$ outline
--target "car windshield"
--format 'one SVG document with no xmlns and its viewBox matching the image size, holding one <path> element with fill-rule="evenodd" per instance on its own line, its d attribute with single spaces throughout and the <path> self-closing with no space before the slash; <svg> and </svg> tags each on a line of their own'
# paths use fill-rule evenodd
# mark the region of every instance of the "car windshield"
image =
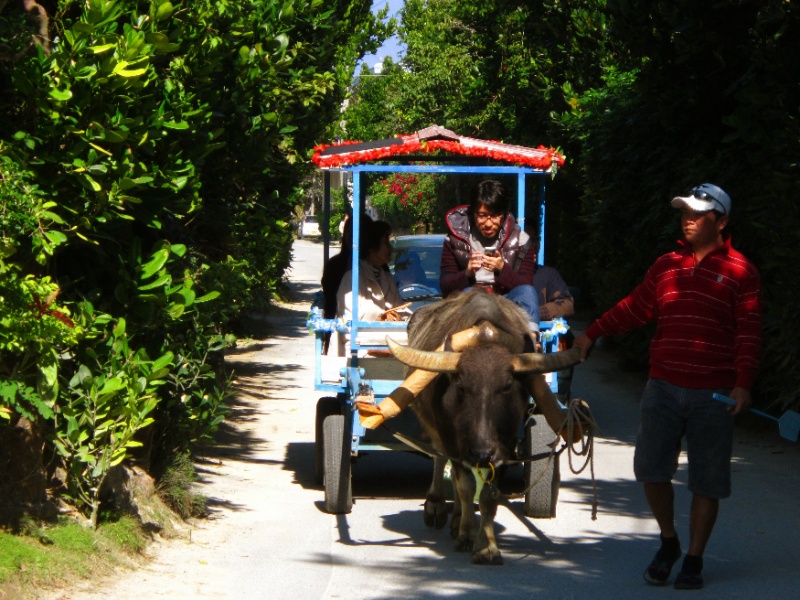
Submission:
<svg viewBox="0 0 800 600">
<path fill-rule="evenodd" d="M 318 221 L 318 217 L 314 215 L 310 215 L 305 217 L 305 222 L 310 223 L 317 223 Z"/>
<path fill-rule="evenodd" d="M 426 236 L 399 236 L 393 241 L 394 251 L 390 267 L 397 283 L 401 296 L 405 299 L 410 299 L 422 296 L 435 296 L 440 295 L 439 278 L 442 247 L 444 235 L 428 235 Z"/>
</svg>

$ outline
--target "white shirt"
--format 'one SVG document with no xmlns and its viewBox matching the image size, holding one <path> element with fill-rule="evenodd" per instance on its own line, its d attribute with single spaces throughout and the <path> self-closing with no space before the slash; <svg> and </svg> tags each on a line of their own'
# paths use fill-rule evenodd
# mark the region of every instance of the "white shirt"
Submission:
<svg viewBox="0 0 800 600">
<path fill-rule="evenodd" d="M 359 312 L 357 321 L 378 321 L 381 314 L 387 310 L 404 303 L 399 293 L 395 280 L 388 270 L 375 268 L 367 261 L 363 259 L 359 262 L 360 268 L 359 295 L 358 304 Z M 337 292 L 337 317 L 347 321 L 352 320 L 352 270 L 345 272 Z M 345 356 L 349 339 L 349 334 L 338 334 L 339 346 L 339 356 Z M 406 310 L 400 315 L 410 315 L 410 311 Z M 377 334 L 381 341 L 386 334 Z"/>
</svg>

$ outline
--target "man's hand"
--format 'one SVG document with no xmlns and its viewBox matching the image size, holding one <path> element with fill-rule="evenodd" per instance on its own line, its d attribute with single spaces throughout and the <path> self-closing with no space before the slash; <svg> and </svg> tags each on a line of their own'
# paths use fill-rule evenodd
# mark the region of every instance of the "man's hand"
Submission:
<svg viewBox="0 0 800 600">
<path fill-rule="evenodd" d="M 480 252 L 472 252 L 469 259 L 465 272 L 467 277 L 473 277 L 476 271 L 482 267 L 483 259 L 484 255 Z"/>
<path fill-rule="evenodd" d="M 482 267 L 490 271 L 498 272 L 502 271 L 505 264 L 503 257 L 499 253 L 491 256 L 484 254 L 482 263 Z"/>
<path fill-rule="evenodd" d="M 594 341 L 589 338 L 584 334 L 576 338 L 573 343 L 573 347 L 578 347 L 581 351 L 581 361 L 583 362 L 587 359 L 594 344 Z"/>
<path fill-rule="evenodd" d="M 752 404 L 752 398 L 749 391 L 740 387 L 735 387 L 728 396 L 735 401 L 736 405 L 730 405 L 728 408 L 729 412 L 733 415 L 743 414 L 749 410 Z"/>
</svg>

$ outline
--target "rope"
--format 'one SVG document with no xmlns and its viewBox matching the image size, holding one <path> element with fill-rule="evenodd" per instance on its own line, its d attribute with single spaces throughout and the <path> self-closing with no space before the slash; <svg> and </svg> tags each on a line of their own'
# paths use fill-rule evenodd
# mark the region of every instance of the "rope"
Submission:
<svg viewBox="0 0 800 600">
<path fill-rule="evenodd" d="M 594 467 L 594 439 L 595 431 L 599 431 L 599 427 L 588 405 L 581 400 L 573 399 L 569 404 L 566 418 L 562 429 L 566 427 L 567 437 L 570 441 L 567 445 L 569 466 L 572 473 L 577 475 L 583 472 L 589 465 L 593 490 L 592 513 L 592 521 L 597 520 L 598 502 L 598 492 Z M 585 460 L 579 468 L 575 468 L 573 461 L 573 456 L 584 456 Z M 573 432 L 577 426 L 580 436 L 579 449 L 575 448 Z"/>
<path fill-rule="evenodd" d="M 551 450 L 546 453 L 527 457 L 514 461 L 508 461 L 507 464 L 516 464 L 535 461 L 546 458 L 547 461 L 537 477 L 520 493 L 504 494 L 493 481 L 495 477 L 495 466 L 490 462 L 491 478 L 485 479 L 480 469 L 476 470 L 486 486 L 490 489 L 494 497 L 510 500 L 524 497 L 545 475 L 552 460 L 566 450 L 570 469 L 574 475 L 582 473 L 589 465 L 593 488 L 592 521 L 597 520 L 598 504 L 598 492 L 594 467 L 594 436 L 599 427 L 588 405 L 579 399 L 572 399 L 568 405 L 565 419 L 559 431 L 567 430 L 567 442 L 557 450 L 560 433 L 556 435 L 550 446 Z M 459 463 L 463 461 L 445 455 L 428 444 L 413 439 L 389 428 L 385 423 L 380 426 L 393 436 L 407 445 L 432 457 L 437 456 Z M 573 456 L 585 456 L 582 466 L 576 468 L 573 461 Z M 580 441 L 573 442 L 575 429 L 580 433 Z M 468 468 L 474 468 L 469 465 L 463 464 Z"/>
<path fill-rule="evenodd" d="M 566 450 L 568 455 L 568 462 L 572 473 L 576 475 L 582 473 L 589 465 L 593 488 L 592 521 L 597 520 L 598 502 L 598 493 L 594 468 L 594 432 L 600 430 L 588 406 L 580 400 L 575 399 L 569 402 L 565 419 L 559 431 L 567 430 L 567 441 L 560 449 L 556 449 L 560 435 L 556 435 L 550 446 L 552 450 L 544 455 L 535 455 L 516 462 L 528 462 L 546 457 L 547 461 L 536 478 L 522 492 L 511 494 L 506 494 L 500 491 L 496 485 L 490 482 L 488 484 L 495 498 L 501 497 L 506 500 L 521 498 L 537 485 L 547 472 L 551 461 L 557 456 Z M 584 463 L 578 468 L 574 467 L 573 456 L 586 456 Z M 581 436 L 579 442 L 573 442 L 576 427 Z M 575 448 L 579 443 L 579 449 Z"/>
</svg>

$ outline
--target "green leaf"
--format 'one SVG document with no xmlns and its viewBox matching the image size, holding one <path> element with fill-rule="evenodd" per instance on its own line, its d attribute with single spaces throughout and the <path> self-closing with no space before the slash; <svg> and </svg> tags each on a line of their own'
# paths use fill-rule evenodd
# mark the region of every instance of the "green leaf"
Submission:
<svg viewBox="0 0 800 600">
<path fill-rule="evenodd" d="M 67 237 L 63 232 L 57 231 L 47 230 L 49 231 L 45 231 L 45 236 L 55 245 L 61 244 L 67 242 Z"/>
<path fill-rule="evenodd" d="M 109 393 L 118 391 L 125 387 L 125 383 L 121 378 L 117 377 L 113 377 L 107 380 L 99 392 L 100 395 L 104 395 Z"/>
<path fill-rule="evenodd" d="M 146 279 L 152 276 L 157 272 L 164 267 L 169 257 L 169 250 L 166 246 L 157 251 L 149 261 L 143 265 L 142 269 L 141 278 Z"/>
<path fill-rule="evenodd" d="M 184 130 L 189 129 L 189 125 L 187 122 L 183 121 L 178 122 L 174 121 L 170 121 L 165 123 L 164 121 L 163 126 L 168 129 L 179 130 Z"/>
<path fill-rule="evenodd" d="M 152 367 L 153 371 L 161 369 L 169 365 L 171 365 L 174 359 L 174 355 L 172 352 L 168 352 L 163 355 L 154 361 Z"/>
<path fill-rule="evenodd" d="M 115 70 L 115 74 L 122 77 L 129 78 L 138 77 L 142 75 L 147 72 L 147 68 L 142 68 L 138 69 L 129 70 L 125 69 Z"/>
<path fill-rule="evenodd" d="M 183 298 L 183 302 L 186 307 L 191 306 L 194 302 L 196 294 L 193 290 L 189 289 L 182 289 L 178 294 Z"/>
<path fill-rule="evenodd" d="M 215 290 L 208 293 L 200 297 L 195 299 L 195 304 L 207 302 L 215 299 L 221 295 L 221 293 Z"/>
<path fill-rule="evenodd" d="M 115 338 L 119 338 L 125 334 L 126 326 L 126 322 L 124 318 L 120 317 L 117 324 L 113 330 L 113 334 Z"/>
<path fill-rule="evenodd" d="M 71 90 L 67 89 L 64 90 L 54 89 L 49 91 L 49 96 L 57 101 L 62 102 L 69 100 L 73 97 Z"/>
<path fill-rule="evenodd" d="M 171 2 L 162 2 L 158 7 L 156 13 L 156 22 L 161 21 L 166 19 L 170 17 L 174 10 L 173 6 Z"/>
<path fill-rule="evenodd" d="M 170 42 L 168 36 L 162 33 L 159 32 L 155 33 L 146 33 L 145 38 L 146 42 L 153 45 L 157 50 L 162 51 L 167 51 L 170 46 Z"/>
<path fill-rule="evenodd" d="M 81 180 L 85 187 L 90 190 L 96 192 L 101 192 L 102 188 L 93 178 L 86 173 L 82 173 L 81 176 Z"/>
<path fill-rule="evenodd" d="M 74 441 L 78 438 L 76 434 L 79 432 L 79 426 L 77 420 L 73 417 L 67 417 L 67 437 L 70 441 Z"/>
<path fill-rule="evenodd" d="M 295 13 L 294 8 L 293 2 L 289 1 L 289 2 L 284 3 L 280 13 L 280 18 L 283 20 L 288 20 L 293 18 Z"/>
<path fill-rule="evenodd" d="M 171 275 L 165 272 L 160 275 L 155 281 L 144 285 L 138 286 L 138 290 L 148 290 L 167 285 L 171 282 Z"/>
<path fill-rule="evenodd" d="M 41 213 L 42 217 L 46 218 L 58 224 L 64 224 L 64 220 L 57 214 L 46 210 Z"/>
<path fill-rule="evenodd" d="M 274 38 L 274 41 L 277 42 L 278 48 L 278 52 L 283 53 L 288 48 L 289 42 L 289 38 L 284 34 L 280 34 Z"/>
<path fill-rule="evenodd" d="M 54 402 L 57 399 L 59 387 L 58 382 L 58 361 L 49 353 L 40 357 L 38 366 L 39 374 L 39 394 L 44 401 Z"/>
<path fill-rule="evenodd" d="M 96 54 L 100 54 L 108 51 L 115 48 L 117 44 L 110 43 L 112 44 L 108 44 L 96 46 L 91 46 L 87 49 Z"/>
</svg>

